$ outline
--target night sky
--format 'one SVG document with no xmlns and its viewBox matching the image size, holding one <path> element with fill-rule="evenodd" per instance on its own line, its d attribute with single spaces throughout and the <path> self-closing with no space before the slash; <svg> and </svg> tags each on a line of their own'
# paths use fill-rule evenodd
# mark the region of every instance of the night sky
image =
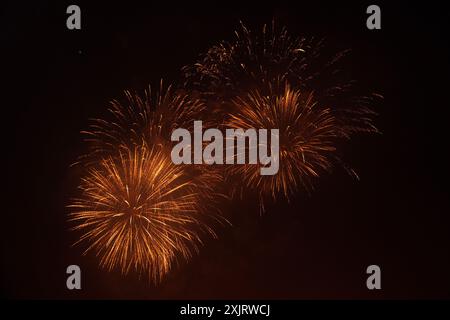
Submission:
<svg viewBox="0 0 450 320">
<path fill-rule="evenodd" d="M 41 1 L 31 4 L 13 2 L 1 5 L 0 14 L 2 97 L 2 154 L 6 161 L 2 168 L 3 177 L 1 279 L 2 295 L 7 298 L 29 298 L 88 299 L 93 298 L 152 299 L 311 299 L 450 298 L 450 237 L 448 129 L 449 125 L 449 36 L 446 31 L 449 15 L 440 2 L 386 4 L 378 2 L 382 12 L 382 30 L 366 29 L 366 9 L 372 2 L 351 3 L 300 0 L 273 4 L 230 2 L 185 4 L 127 1 L 94 5 L 90 2 Z M 67 205 L 75 194 L 81 171 L 69 167 L 86 148 L 80 132 L 88 127 L 89 119 L 105 116 L 110 99 L 122 98 L 125 88 L 142 92 L 149 85 L 158 86 L 160 79 L 177 84 L 182 80 L 180 68 L 192 63 L 211 46 L 223 40 L 232 40 L 241 19 L 250 29 L 259 29 L 274 18 L 293 35 L 326 38 L 327 47 L 337 50 L 352 49 L 351 62 L 345 69 L 365 92 L 380 92 L 385 98 L 376 108 L 376 123 L 382 135 L 360 135 L 342 147 L 345 159 L 358 173 L 362 180 L 356 181 L 339 169 L 319 179 L 313 194 L 299 193 L 288 203 L 283 201 L 270 206 L 262 216 L 252 199 L 237 200 L 222 207 L 234 226 L 219 229 L 219 239 L 210 241 L 189 263 L 182 263 L 157 287 L 136 275 L 102 271 L 94 254 L 82 255 L 82 248 L 71 246 L 77 235 L 69 230 Z M 369 291 L 366 287 L 366 267 L 372 264 L 380 265 L 382 273 L 382 290 Z M 82 13 L 82 29 L 74 32 L 66 28 L 66 7 L 78 3 Z M 82 271 L 82 290 L 66 290 L 66 266 L 78 264 Z"/>
</svg>

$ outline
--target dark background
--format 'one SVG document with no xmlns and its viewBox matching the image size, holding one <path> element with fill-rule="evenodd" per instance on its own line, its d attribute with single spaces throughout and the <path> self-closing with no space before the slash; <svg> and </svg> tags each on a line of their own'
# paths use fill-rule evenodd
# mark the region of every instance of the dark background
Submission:
<svg viewBox="0 0 450 320">
<path fill-rule="evenodd" d="M 2 240 L 1 285 L 2 295 L 7 298 L 112 298 L 201 299 L 396 298 L 450 298 L 449 201 L 448 191 L 449 165 L 447 132 L 449 125 L 449 36 L 446 31 L 450 18 L 442 2 L 405 2 L 394 4 L 379 3 L 382 13 L 382 30 L 371 31 L 366 28 L 366 8 L 373 2 L 307 1 L 274 4 L 231 2 L 188 3 L 158 2 L 133 3 L 129 1 L 99 4 L 75 1 L 82 10 L 82 30 L 66 30 L 66 7 L 73 2 L 2 3 L 0 21 L 2 77 L 2 154 L 6 162 L 1 173 L 4 188 L 0 223 Z M 262 217 L 249 203 L 234 203 L 227 209 L 234 227 L 220 229 L 220 240 L 209 242 L 189 264 L 182 264 L 157 288 L 133 275 L 124 276 L 100 270 L 94 255 L 81 256 L 81 248 L 71 246 L 76 236 L 68 231 L 66 206 L 75 190 L 80 173 L 68 167 L 84 149 L 79 131 L 87 128 L 89 118 L 105 116 L 109 99 L 121 98 L 123 89 L 143 90 L 150 84 L 157 86 L 160 78 L 176 83 L 180 79 L 180 68 L 192 62 L 210 46 L 222 40 L 231 40 L 240 19 L 254 30 L 271 21 L 273 16 L 294 35 L 326 37 L 328 46 L 337 50 L 352 48 L 352 61 L 349 71 L 364 89 L 384 94 L 385 99 L 377 108 L 379 116 L 375 122 L 383 134 L 359 137 L 351 141 L 344 152 L 346 161 L 360 174 L 361 181 L 355 181 L 340 170 L 321 179 L 311 196 L 300 194 L 289 203 L 272 206 Z M 67 291 L 65 268 L 75 263 L 82 268 L 82 291 Z M 369 291 L 366 287 L 366 267 L 372 264 L 380 265 L 382 272 L 382 291 Z"/>
</svg>

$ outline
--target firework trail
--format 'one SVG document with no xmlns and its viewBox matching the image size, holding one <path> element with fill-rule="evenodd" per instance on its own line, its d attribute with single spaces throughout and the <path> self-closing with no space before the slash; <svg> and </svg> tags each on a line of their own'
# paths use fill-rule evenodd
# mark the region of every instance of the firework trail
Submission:
<svg viewBox="0 0 450 320">
<path fill-rule="evenodd" d="M 347 56 L 348 50 L 331 55 L 322 54 L 324 47 L 323 40 L 291 37 L 284 27 L 277 31 L 274 21 L 270 27 L 264 26 L 261 33 L 253 33 L 241 23 L 240 29 L 235 32 L 235 40 L 231 42 L 223 42 L 209 49 L 197 63 L 183 68 L 185 79 L 185 87 L 202 93 L 208 104 L 220 110 L 224 127 L 267 129 L 280 129 L 280 171 L 275 176 L 259 176 L 259 165 L 232 166 L 228 171 L 236 188 L 242 190 L 242 180 L 245 188 L 258 190 L 261 206 L 265 198 L 277 199 L 281 195 L 287 197 L 301 188 L 311 190 L 314 178 L 319 177 L 321 173 L 330 171 L 335 164 L 342 165 L 351 175 L 356 175 L 341 159 L 338 151 L 340 143 L 351 138 L 355 133 L 364 132 L 371 133 L 378 132 L 373 123 L 374 113 L 371 108 L 379 95 L 357 96 L 352 93 L 352 82 L 341 78 L 339 69 L 342 58 Z"/>
</svg>

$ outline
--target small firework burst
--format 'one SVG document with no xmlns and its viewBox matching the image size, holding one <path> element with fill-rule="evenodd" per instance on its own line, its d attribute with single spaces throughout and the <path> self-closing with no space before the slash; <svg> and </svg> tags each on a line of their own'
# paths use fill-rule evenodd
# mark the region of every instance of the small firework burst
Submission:
<svg viewBox="0 0 450 320">
<path fill-rule="evenodd" d="M 202 242 L 201 234 L 216 235 L 205 219 L 204 203 L 210 201 L 209 197 L 213 197 L 214 192 L 208 189 L 210 176 L 202 176 L 202 185 L 191 178 L 181 166 L 174 165 L 167 153 L 158 146 L 149 149 L 146 145 L 129 149 L 121 149 L 117 158 L 110 157 L 104 159 L 96 166 L 90 166 L 80 186 L 82 193 L 78 199 L 73 200 L 71 206 L 71 221 L 77 224 L 74 229 L 83 233 L 78 242 L 88 242 L 87 252 L 93 250 L 99 257 L 101 266 L 111 270 L 119 266 L 124 275 L 132 269 L 140 273 L 147 274 L 150 280 L 157 283 L 167 274 L 179 255 L 187 260 Z"/>
<path fill-rule="evenodd" d="M 330 57 L 322 54 L 323 40 L 318 40 L 314 38 L 291 37 L 285 28 L 277 29 L 274 20 L 270 26 L 264 25 L 261 32 L 253 33 L 241 22 L 239 29 L 235 31 L 235 39 L 230 42 L 223 42 L 210 48 L 197 63 L 184 67 L 185 86 L 191 89 L 198 90 L 208 97 L 223 99 L 231 98 L 236 95 L 253 90 L 258 90 L 264 93 L 270 92 L 274 93 L 274 84 L 282 84 L 276 86 L 282 90 L 283 85 L 287 80 L 294 88 L 319 91 L 318 82 L 313 80 L 319 78 L 328 91 L 342 90 L 343 84 L 337 83 L 330 85 L 329 76 L 337 71 L 336 65 L 340 59 L 346 55 L 347 51 L 342 51 Z M 331 77 L 336 81 L 336 77 Z"/>
<path fill-rule="evenodd" d="M 168 147 L 171 143 L 170 137 L 173 130 L 179 127 L 189 129 L 193 126 L 193 119 L 201 120 L 205 105 L 201 100 L 193 98 L 187 93 L 175 90 L 170 86 L 165 90 L 161 80 L 160 89 L 153 95 L 150 87 L 145 92 L 143 97 L 129 91 L 125 91 L 126 101 L 122 103 L 116 100 L 112 101 L 109 109 L 112 119 L 93 119 L 89 130 L 82 132 L 89 147 L 88 152 L 79 159 L 79 163 L 88 164 L 94 163 L 106 156 L 112 155 L 123 148 L 129 148 L 146 144 L 150 147 L 157 145 Z M 206 125 L 209 122 L 205 120 Z"/>
<path fill-rule="evenodd" d="M 332 166 L 332 156 L 336 149 L 336 140 L 340 134 L 336 119 L 329 108 L 323 108 L 317 104 L 312 93 L 302 93 L 298 90 L 292 90 L 287 84 L 282 95 L 263 96 L 259 91 L 253 91 L 246 95 L 233 100 L 234 109 L 225 125 L 232 128 L 255 129 L 274 128 L 279 129 L 279 159 L 280 167 L 277 174 L 268 176 L 260 174 L 260 165 L 249 164 L 229 167 L 229 175 L 241 178 L 245 187 L 258 190 L 261 200 L 268 196 L 275 199 L 280 192 L 287 198 L 301 186 L 309 190 L 312 185 L 312 180 L 318 177 L 321 172 L 330 170 Z"/>
</svg>

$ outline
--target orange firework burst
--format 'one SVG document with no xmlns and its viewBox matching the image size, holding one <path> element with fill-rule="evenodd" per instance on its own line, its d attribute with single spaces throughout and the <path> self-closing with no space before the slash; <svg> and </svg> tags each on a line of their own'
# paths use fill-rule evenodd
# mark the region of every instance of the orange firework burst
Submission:
<svg viewBox="0 0 450 320">
<path fill-rule="evenodd" d="M 144 145 L 130 149 L 121 149 L 117 158 L 110 157 L 101 161 L 99 165 L 90 167 L 81 184 L 82 195 L 69 206 L 73 211 L 70 219 L 78 224 L 73 228 L 84 233 L 78 242 L 89 242 L 86 252 L 94 250 L 100 258 L 100 264 L 109 270 L 119 267 L 124 275 L 133 269 L 141 273 L 147 273 L 149 278 L 157 284 L 169 270 L 179 254 L 187 260 L 201 243 L 201 234 L 206 233 L 215 236 L 214 232 L 205 222 L 205 215 L 202 205 L 214 193 L 208 189 L 208 180 L 201 186 L 185 173 L 182 167 L 174 165 L 164 150 L 156 146 L 149 149 Z"/>
<path fill-rule="evenodd" d="M 122 102 L 113 99 L 109 108 L 111 119 L 93 119 L 90 130 L 82 132 L 89 147 L 89 152 L 80 158 L 80 162 L 86 164 L 94 163 L 102 158 L 116 153 L 123 148 L 127 149 L 144 144 L 149 146 L 162 145 L 166 147 L 171 144 L 170 137 L 173 130 L 179 127 L 189 129 L 193 126 L 193 119 L 202 121 L 202 112 L 206 107 L 201 100 L 192 98 L 189 94 L 175 90 L 170 86 L 164 90 L 162 80 L 159 91 L 153 94 L 151 88 L 146 90 L 143 97 L 129 91 L 125 91 L 126 101 Z"/>
<path fill-rule="evenodd" d="M 268 195 L 274 198 L 281 192 L 288 198 L 300 185 L 309 190 L 313 178 L 318 177 L 321 171 L 329 171 L 332 166 L 331 158 L 336 149 L 335 143 L 339 133 L 336 119 L 329 108 L 320 107 L 315 100 L 312 93 L 303 93 L 298 90 L 292 90 L 287 84 L 282 95 L 263 96 L 259 91 L 253 91 L 245 96 L 234 99 L 233 103 L 236 111 L 231 113 L 229 120 L 225 123 L 226 127 L 249 129 L 275 128 L 279 129 L 280 167 L 277 174 L 269 176 L 260 175 L 260 165 L 247 164 L 242 166 L 234 166 L 229 169 L 230 174 L 243 180 L 245 187 L 258 189 L 261 200 Z"/>
</svg>

